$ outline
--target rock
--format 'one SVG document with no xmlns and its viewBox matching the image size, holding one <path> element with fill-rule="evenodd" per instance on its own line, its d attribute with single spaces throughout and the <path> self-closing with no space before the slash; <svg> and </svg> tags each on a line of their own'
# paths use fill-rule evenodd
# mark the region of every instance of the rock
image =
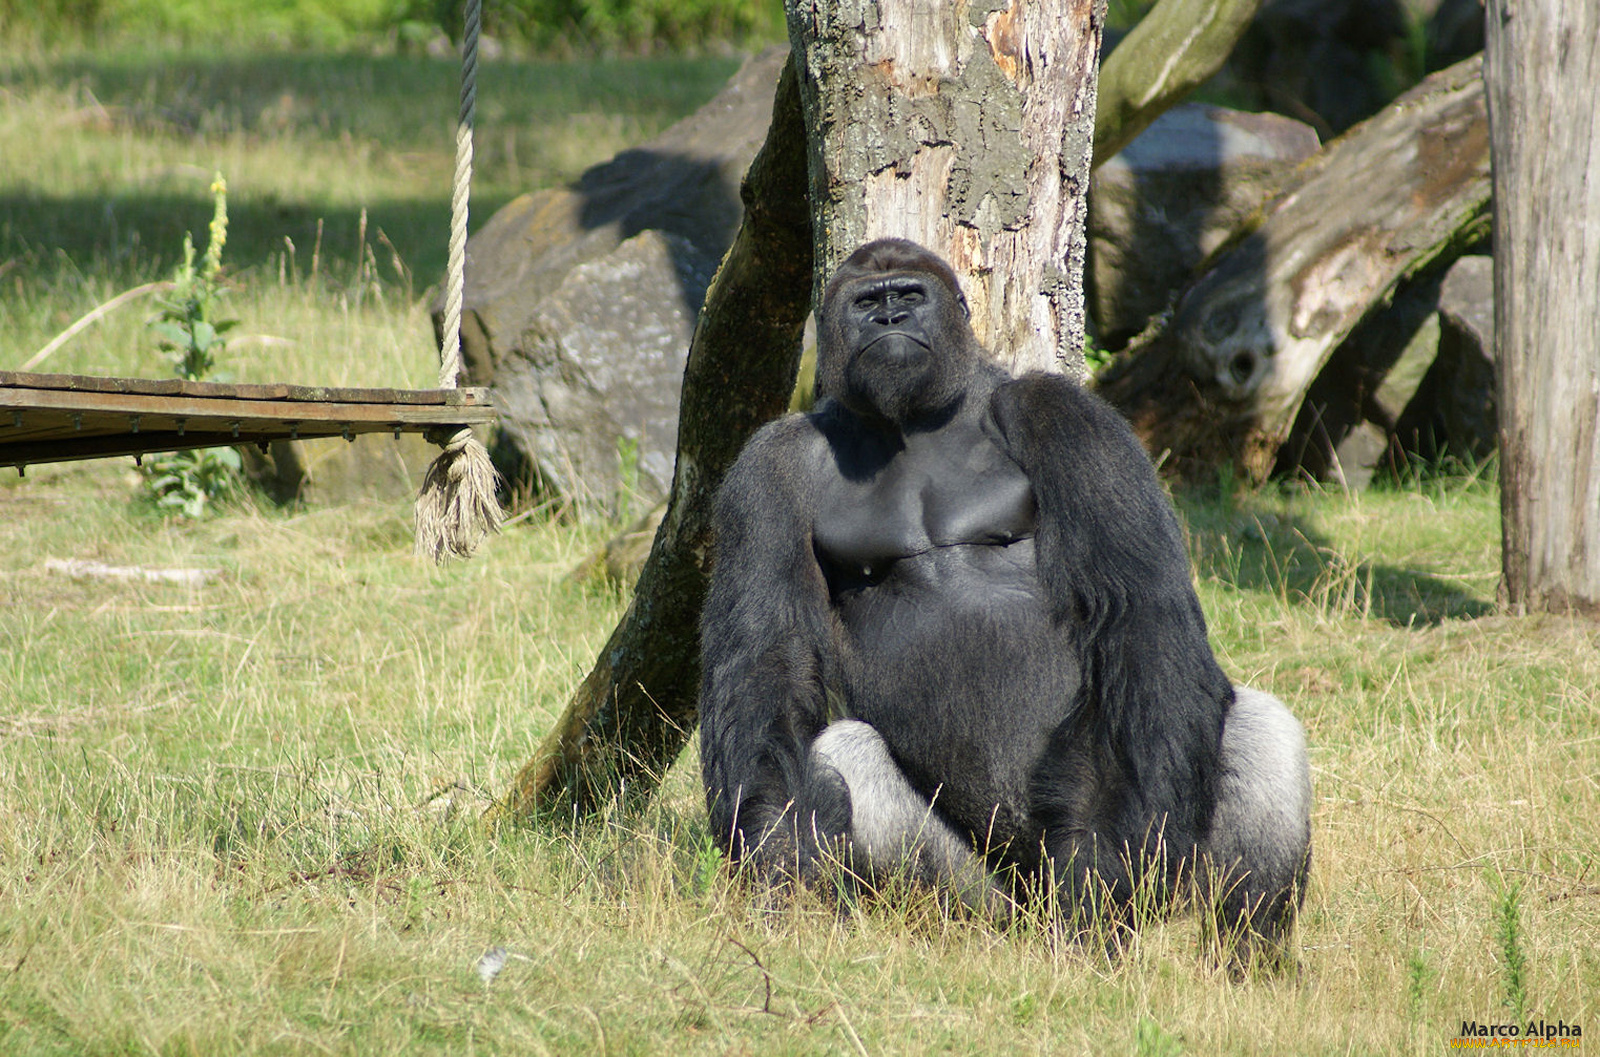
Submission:
<svg viewBox="0 0 1600 1057">
<path fill-rule="evenodd" d="M 362 499 L 390 499 L 415 496 L 426 470 L 441 450 L 416 433 L 402 433 L 398 439 L 387 433 L 358 434 L 349 442 L 336 438 L 272 442 L 265 454 L 253 445 L 240 446 L 246 475 L 276 503 L 287 504 L 331 505 Z"/>
<path fill-rule="evenodd" d="M 568 577 L 577 582 L 608 581 L 631 589 L 638 579 L 651 551 L 658 530 L 666 514 L 667 504 L 663 501 L 644 514 L 624 531 L 614 536 L 572 570 Z"/>
<path fill-rule="evenodd" d="M 1201 262 L 1234 234 L 1280 188 L 1291 169 L 1320 148 L 1315 131 L 1299 122 L 1273 114 L 1250 114 L 1202 104 L 1184 104 L 1167 111 L 1127 147 L 1095 170 L 1088 207 L 1090 245 L 1086 283 L 1102 347 L 1116 349 L 1165 308 Z"/>
<path fill-rule="evenodd" d="M 589 170 L 572 186 L 521 196 L 500 210 L 469 242 L 463 325 L 464 384 L 493 385 L 502 415 L 495 456 L 516 489 L 551 492 L 586 507 L 610 507 L 624 488 L 647 504 L 665 496 L 673 469 L 679 389 L 690 337 L 706 289 L 741 220 L 738 184 L 765 138 L 777 78 L 787 53 L 772 48 L 747 62 L 715 99 L 650 142 Z M 441 324 L 442 304 L 435 302 L 435 326 Z"/>
<path fill-rule="evenodd" d="M 628 239 L 610 253 L 574 267 L 543 299 L 513 355 L 502 358 L 494 381 L 501 441 L 532 457 L 544 482 L 582 506 L 615 512 L 634 497 L 651 504 L 664 497 L 671 482 L 676 441 L 679 388 L 696 315 L 687 305 L 701 301 L 718 262 L 678 234 L 649 229 Z"/>
<path fill-rule="evenodd" d="M 1448 272 L 1441 287 L 1439 307 L 1444 326 L 1483 359 L 1494 363 L 1494 272 L 1492 255 L 1469 255 L 1458 259 Z"/>
<path fill-rule="evenodd" d="M 1493 260 L 1488 256 L 1468 256 L 1460 258 L 1447 272 L 1438 297 L 1440 330 L 1437 356 L 1396 424 L 1395 435 L 1401 446 L 1428 465 L 1450 458 L 1472 466 L 1485 460 L 1497 446 L 1497 359 L 1494 342 Z"/>
</svg>

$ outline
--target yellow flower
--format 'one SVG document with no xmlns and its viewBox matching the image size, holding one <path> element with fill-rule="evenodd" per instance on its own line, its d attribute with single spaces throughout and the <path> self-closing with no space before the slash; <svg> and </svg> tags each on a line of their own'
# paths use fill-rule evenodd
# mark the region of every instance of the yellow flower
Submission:
<svg viewBox="0 0 1600 1057">
<path fill-rule="evenodd" d="M 202 274 L 206 281 L 214 280 L 220 269 L 220 261 L 223 247 L 225 243 L 227 227 L 226 184 L 224 177 L 218 171 L 210 188 L 215 201 L 214 215 L 209 226 L 209 240 L 202 268 Z"/>
</svg>

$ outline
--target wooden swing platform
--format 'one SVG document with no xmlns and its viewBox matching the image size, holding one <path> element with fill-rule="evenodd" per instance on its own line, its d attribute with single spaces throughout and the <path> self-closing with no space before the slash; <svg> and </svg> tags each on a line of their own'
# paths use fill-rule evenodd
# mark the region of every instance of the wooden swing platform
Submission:
<svg viewBox="0 0 1600 1057">
<path fill-rule="evenodd" d="M 314 387 L 281 384 L 228 384 L 167 379 L 137 379 L 0 371 L 0 465 L 24 469 L 27 465 L 251 443 L 330 437 L 353 438 L 357 433 L 422 432 L 439 428 L 472 426 L 491 422 L 495 414 L 488 388 L 416 390 Z"/>
</svg>

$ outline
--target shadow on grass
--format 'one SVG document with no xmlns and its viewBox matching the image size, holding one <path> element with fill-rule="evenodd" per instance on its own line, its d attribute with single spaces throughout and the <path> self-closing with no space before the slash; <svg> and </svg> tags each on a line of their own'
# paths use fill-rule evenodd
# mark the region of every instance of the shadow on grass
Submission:
<svg viewBox="0 0 1600 1057">
<path fill-rule="evenodd" d="M 1251 494 L 1221 499 L 1213 488 L 1175 493 L 1174 500 L 1189 529 L 1192 555 L 1199 575 L 1245 590 L 1275 595 L 1296 606 L 1311 606 L 1332 614 L 1369 616 L 1399 627 L 1439 624 L 1447 620 L 1476 618 L 1494 612 L 1494 604 L 1443 577 L 1377 561 L 1362 560 L 1335 546 L 1306 520 Z"/>
<path fill-rule="evenodd" d="M 454 151 L 454 123 L 459 102 L 460 66 L 456 57 L 303 52 L 243 52 L 232 54 L 127 49 L 29 61 L 0 54 L 0 88 L 24 93 L 40 86 L 71 86 L 82 118 L 101 119 L 140 135 L 214 137 L 233 134 L 344 144 L 367 141 L 395 153 L 430 152 L 449 158 Z M 505 132 L 580 112 L 601 113 L 636 120 L 647 133 L 685 115 L 716 93 L 739 65 L 738 57 L 658 57 L 620 59 L 503 61 L 480 65 L 477 104 L 478 136 L 494 139 Z M 480 146 L 480 160 L 493 172 L 503 157 Z"/>
<path fill-rule="evenodd" d="M 122 286 L 166 277 L 181 261 L 183 235 L 189 232 L 199 252 L 204 249 L 212 210 L 208 173 L 193 195 L 170 189 L 159 192 L 57 197 L 46 194 L 0 194 L 0 264 L 10 261 L 26 270 L 32 280 L 46 290 L 92 272 Z M 229 273 L 258 282 L 276 281 L 281 270 L 286 279 L 306 279 L 314 273 L 337 283 L 354 281 L 363 255 L 362 209 L 230 195 L 226 260 Z M 450 213 L 447 188 L 436 196 L 371 201 L 366 209 L 364 239 L 383 282 L 422 290 L 442 278 L 446 263 Z M 486 219 L 506 202 L 506 197 L 475 196 L 472 215 Z"/>
<path fill-rule="evenodd" d="M 171 145 L 169 169 L 153 176 L 120 173 L 105 190 L 25 186 L 0 189 L 0 268 L 10 260 L 46 284 L 63 274 L 99 272 L 118 284 L 160 279 L 178 263 L 185 230 L 203 247 L 210 214 L 210 170 L 178 163 L 198 145 L 242 143 L 248 159 L 251 146 L 293 141 L 333 158 L 372 149 L 387 167 L 384 190 L 367 197 L 367 237 L 384 280 L 395 278 L 391 258 L 398 255 L 419 291 L 443 277 L 449 228 L 449 184 L 460 73 L 457 59 L 401 55 L 278 53 L 213 54 L 126 50 L 29 61 L 0 55 L 0 94 L 61 91 L 62 113 L 46 120 L 37 135 L 49 136 L 51 124 L 97 128 L 108 145 L 123 137 Z M 472 222 L 478 228 L 518 193 L 559 181 L 570 160 L 544 156 L 551 144 L 533 133 L 584 113 L 621 118 L 641 139 L 686 114 L 715 94 L 738 65 L 737 57 L 491 62 L 480 68 Z M 322 225 L 318 266 L 354 275 L 360 256 L 360 206 L 240 193 L 246 181 L 233 171 L 227 262 L 234 271 L 276 267 L 293 242 L 293 265 L 306 276 Z M 380 229 L 394 247 L 392 253 L 377 239 Z"/>
</svg>

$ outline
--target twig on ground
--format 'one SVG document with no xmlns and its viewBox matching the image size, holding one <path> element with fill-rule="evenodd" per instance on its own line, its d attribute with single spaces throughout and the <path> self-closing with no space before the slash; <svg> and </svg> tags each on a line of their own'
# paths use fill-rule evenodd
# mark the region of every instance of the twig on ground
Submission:
<svg viewBox="0 0 1600 1057">
<path fill-rule="evenodd" d="M 171 289 L 175 285 L 170 281 L 162 280 L 140 285 L 115 296 L 85 314 L 54 338 L 19 367 L 19 371 L 29 371 L 37 366 L 78 333 L 124 304 L 139 297 Z"/>
<path fill-rule="evenodd" d="M 215 568 L 155 568 L 114 566 L 90 560 L 47 558 L 44 564 L 45 570 L 78 579 L 139 580 L 150 583 L 172 583 L 201 586 L 222 575 L 223 570 Z"/>
</svg>

